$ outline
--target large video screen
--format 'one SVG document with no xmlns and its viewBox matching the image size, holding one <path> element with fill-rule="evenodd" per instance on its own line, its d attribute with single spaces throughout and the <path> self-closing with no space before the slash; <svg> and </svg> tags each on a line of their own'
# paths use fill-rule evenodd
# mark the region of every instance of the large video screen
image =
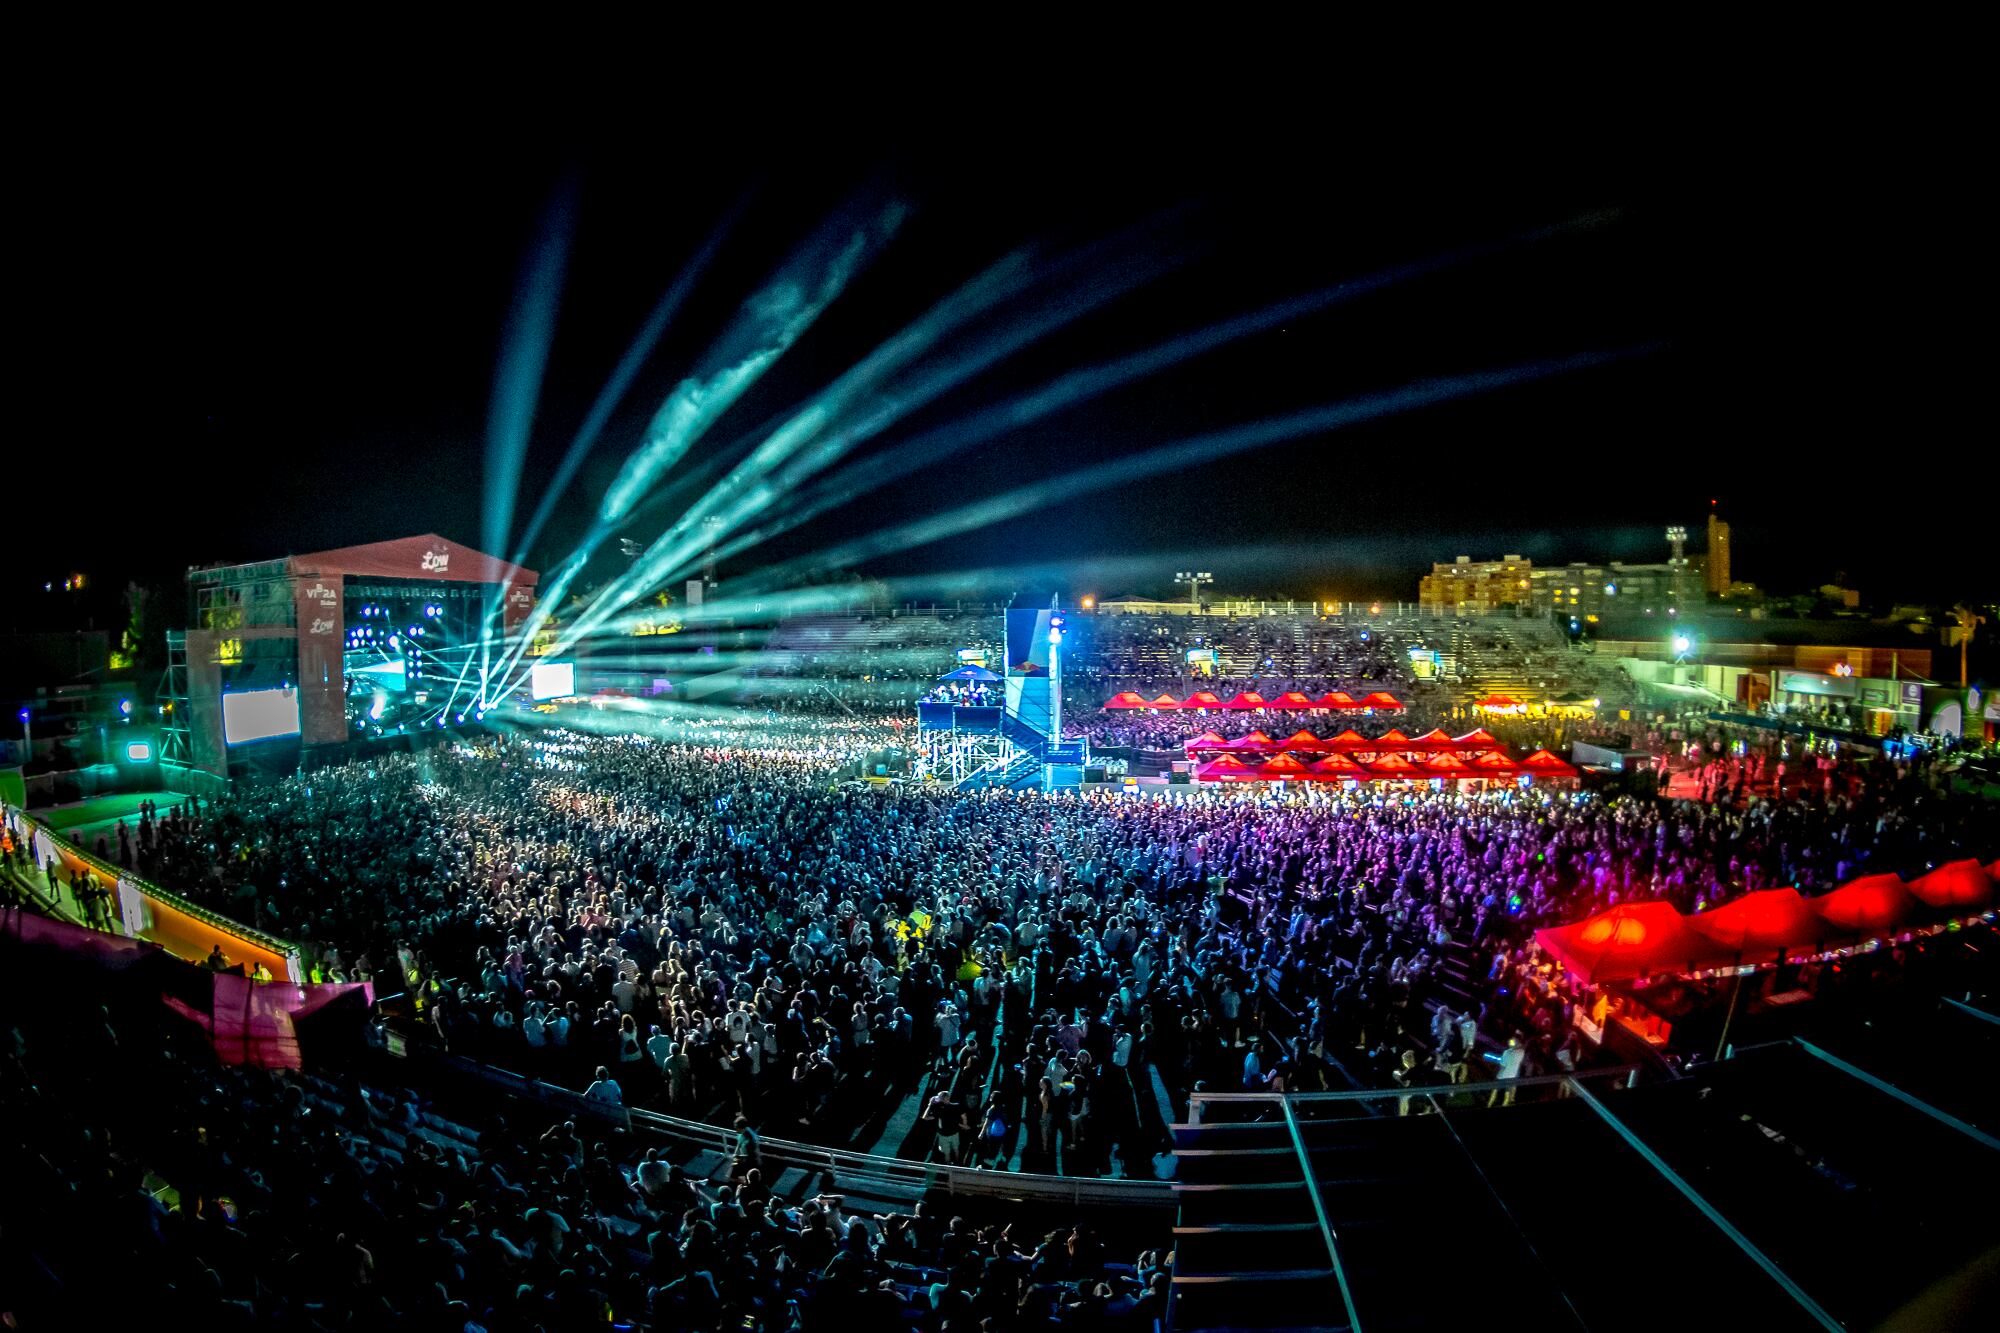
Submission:
<svg viewBox="0 0 2000 1333">
<path fill-rule="evenodd" d="M 225 738 L 227 745 L 236 745 L 285 736 L 296 736 L 301 732 L 298 694 L 295 689 L 265 689 L 250 691 L 225 692 L 222 697 Z"/>
<path fill-rule="evenodd" d="M 575 666 L 573 662 L 539 663 L 532 666 L 530 681 L 531 698 L 536 701 L 567 697 L 575 695 Z"/>
</svg>

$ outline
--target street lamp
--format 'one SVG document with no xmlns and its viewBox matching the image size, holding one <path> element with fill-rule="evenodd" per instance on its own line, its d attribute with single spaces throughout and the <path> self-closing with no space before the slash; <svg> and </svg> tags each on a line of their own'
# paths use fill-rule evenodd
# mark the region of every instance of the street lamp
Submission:
<svg viewBox="0 0 2000 1333">
<path fill-rule="evenodd" d="M 1200 589 L 1205 585 L 1213 583 L 1214 577 L 1212 573 L 1205 571 L 1182 571 L 1176 573 L 1174 580 L 1177 584 L 1186 584 L 1190 591 L 1190 605 L 1197 614 L 1200 604 Z"/>
</svg>

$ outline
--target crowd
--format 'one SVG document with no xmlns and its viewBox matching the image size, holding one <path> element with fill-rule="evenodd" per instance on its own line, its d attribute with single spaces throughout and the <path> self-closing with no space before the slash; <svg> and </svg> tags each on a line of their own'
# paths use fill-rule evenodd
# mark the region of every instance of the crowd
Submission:
<svg viewBox="0 0 2000 1333">
<path fill-rule="evenodd" d="M 587 1117 L 538 1119 L 438 1107 L 365 1064 L 328 1077 L 219 1068 L 201 1036 L 142 994 L 111 1005 L 14 1003 L 0 1058 L 0 1117 L 9 1185 L 0 1194 L 0 1301 L 8 1328 L 394 1329 L 508 1333 L 589 1328 L 725 1330 L 1072 1328 L 1106 1332 L 1154 1328 L 1163 1313 L 1170 1269 L 1157 1249 L 1117 1263 L 1090 1228 L 1068 1225 L 1034 1237 L 1024 1227 L 937 1213 L 925 1202 L 906 1212 L 867 1213 L 826 1192 L 790 1202 L 774 1193 L 753 1141 L 712 1179 L 696 1178 L 618 1129 Z M 28 964 L 9 975 L 16 988 L 44 980 Z"/>
<path fill-rule="evenodd" d="M 1558 1068 L 1575 1057 L 1553 998 L 1523 1009 L 1534 931 L 1634 899 L 1663 899 L 1692 912 L 1772 884 L 1819 891 L 1859 874 L 1995 852 L 1991 807 L 1951 796 L 1929 765 L 1827 759 L 1810 780 L 1770 790 L 1713 777 L 1693 801 L 1512 788 L 1486 793 L 1319 788 L 1278 800 L 1256 790 L 1172 792 L 1167 799 L 855 788 L 833 780 L 837 762 L 882 740 L 889 723 L 841 719 L 715 732 L 715 745 L 556 731 L 458 744 L 301 775 L 142 820 L 128 852 L 148 877 L 305 947 L 323 976 L 374 975 L 410 989 L 451 1048 L 555 1078 L 601 1098 L 867 1150 L 900 1099 L 921 1098 L 920 1132 L 896 1147 L 942 1160 L 1078 1174 L 1146 1173 L 1192 1088 L 1381 1086 L 1411 1057 L 1443 1070 L 1484 1052 L 1506 1073 Z M 1477 950 L 1481 988 L 1465 1012 L 1437 1017 L 1432 976 L 1447 950 Z M 1755 759 L 1718 734 L 1686 739 L 1754 773 Z"/>
</svg>

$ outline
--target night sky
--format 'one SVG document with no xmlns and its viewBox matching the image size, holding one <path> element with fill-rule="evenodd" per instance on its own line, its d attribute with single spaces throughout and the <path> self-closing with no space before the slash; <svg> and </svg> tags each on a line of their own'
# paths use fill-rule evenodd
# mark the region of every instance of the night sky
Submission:
<svg viewBox="0 0 2000 1333">
<path fill-rule="evenodd" d="M 691 370 L 736 309 L 802 239 L 858 195 L 895 195 L 913 208 L 900 233 L 767 377 L 707 435 L 689 465 L 787 411 L 984 266 L 1023 244 L 1053 254 L 1151 222 L 1176 262 L 1167 272 L 963 386 L 887 433 L 878 448 L 1060 374 L 1329 283 L 1599 212 L 1607 222 L 1392 287 L 1207 355 L 983 446 L 725 565 L 730 574 L 1102 458 L 1419 380 L 1596 351 L 1647 349 L 1614 365 L 1233 456 L 872 563 L 871 574 L 1075 561 L 1071 593 L 1167 592 L 1176 566 L 1213 568 L 1217 593 L 1409 598 L 1430 561 L 1519 551 L 1542 560 L 1663 558 L 1666 523 L 1699 529 L 1712 498 L 1736 527 L 1736 575 L 1784 592 L 1845 576 L 1869 597 L 1993 595 L 1996 572 L 1972 516 L 1992 505 L 1991 430 L 1960 419 L 1971 355 L 1952 309 L 1967 304 L 1971 184 L 1945 144 L 1920 149 L 1890 133 L 1694 125 L 1631 131 L 1581 108 L 1559 128 L 1484 125 L 1394 142 L 1348 119 L 1152 117 L 1135 108 L 1069 123 L 916 114 L 864 125 L 804 114 L 790 137 L 723 142 L 708 125 L 641 135 L 572 121 L 551 129 L 516 112 L 334 122 L 213 105 L 155 108 L 112 140 L 46 137 L 27 154 L 16 195 L 28 263 L 17 293 L 17 403 L 27 410 L 8 499 L 29 556 L 8 575 L 31 586 L 79 567 L 104 580 L 173 579 L 187 564 L 252 559 L 431 530 L 479 545 L 484 425 L 504 319 L 538 218 L 564 180 L 575 184 L 571 259 L 519 506 L 525 519 L 589 403 L 664 288 L 733 206 L 741 215 L 529 560 L 544 569 L 559 561 L 668 388 Z M 1154 552 L 1157 574 L 1102 582 L 1093 560 Z"/>
</svg>

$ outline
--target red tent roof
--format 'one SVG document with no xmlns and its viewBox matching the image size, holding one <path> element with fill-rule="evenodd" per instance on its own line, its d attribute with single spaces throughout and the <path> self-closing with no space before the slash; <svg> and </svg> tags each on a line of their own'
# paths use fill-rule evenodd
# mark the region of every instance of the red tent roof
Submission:
<svg viewBox="0 0 2000 1333">
<path fill-rule="evenodd" d="M 1477 728 L 1472 731 L 1456 738 L 1459 748 L 1463 749 L 1496 747 L 1501 743 L 1485 728 Z"/>
<path fill-rule="evenodd" d="M 1267 706 L 1275 708 L 1294 709 L 1307 709 L 1313 707 L 1312 701 L 1304 693 L 1297 691 L 1287 691 L 1270 700 Z"/>
<path fill-rule="evenodd" d="M 287 563 L 292 574 L 402 578 L 427 582 L 507 583 L 532 586 L 539 580 L 536 572 L 430 533 L 406 538 L 291 556 Z"/>
<path fill-rule="evenodd" d="M 1144 697 L 1133 691 L 1124 691 L 1115 695 L 1102 706 L 1107 710 L 1120 709 L 1139 709 L 1149 707 L 1148 701 Z"/>
<path fill-rule="evenodd" d="M 1469 763 L 1474 769 L 1496 772 L 1514 772 L 1518 767 L 1513 759 L 1498 748 L 1475 754 Z"/>
<path fill-rule="evenodd" d="M 1184 709 L 1221 709 L 1225 705 L 1213 691 L 1199 691 L 1192 694 L 1178 706 Z"/>
<path fill-rule="evenodd" d="M 1330 748 L 1347 749 L 1368 749 L 1373 743 L 1352 729 L 1347 729 L 1336 735 L 1325 739 L 1324 744 Z"/>
<path fill-rule="evenodd" d="M 1419 771 L 1417 765 L 1409 759 L 1397 754 L 1387 754 L 1367 764 L 1367 768 L 1372 772 L 1380 773 L 1403 774 L 1415 773 Z"/>
<path fill-rule="evenodd" d="M 1635 978 L 1682 969 L 1712 947 L 1709 941 L 1688 932 L 1679 913 L 1664 901 L 1623 905 L 1573 925 L 1536 930 L 1536 940 L 1585 983 Z"/>
<path fill-rule="evenodd" d="M 1225 756 L 1220 759 L 1201 766 L 1197 769 L 1197 776 L 1204 780 L 1235 780 L 1239 781 L 1256 780 L 1260 775 L 1260 771 L 1256 766 L 1247 765 L 1233 756 Z"/>
<path fill-rule="evenodd" d="M 1175 700 L 1171 694 L 1163 693 L 1152 701 L 1151 706 L 1157 709 L 1175 709 L 1184 706 Z"/>
<path fill-rule="evenodd" d="M 1479 701 L 1475 706 L 1482 709 L 1496 710 L 1516 708 L 1521 706 L 1520 701 L 1506 695 L 1494 694 Z"/>
<path fill-rule="evenodd" d="M 1265 707 L 1266 701 L 1262 696 L 1254 692 L 1240 692 L 1224 705 L 1227 709 L 1238 710 L 1247 710 Z"/>
<path fill-rule="evenodd" d="M 1397 728 L 1393 728 L 1374 739 L 1373 744 L 1378 748 L 1393 748 L 1407 745 L 1410 739 Z"/>
<path fill-rule="evenodd" d="M 1358 777 L 1366 775 L 1366 769 L 1359 763 L 1345 755 L 1333 754 L 1321 759 L 1311 765 L 1311 771 L 1317 774 L 1346 777 Z"/>
<path fill-rule="evenodd" d="M 1441 753 L 1429 757 L 1423 761 L 1423 767 L 1444 775 L 1453 775 L 1471 773 L 1478 771 L 1465 761 L 1449 753 Z"/>
<path fill-rule="evenodd" d="M 1810 943 L 1822 933 L 1821 923 L 1804 898 L 1793 888 L 1786 887 L 1751 893 L 1710 911 L 1683 918 L 1687 927 L 1730 954 L 1774 954 Z"/>
<path fill-rule="evenodd" d="M 1881 931 L 1900 921 L 1907 913 L 1913 900 L 1911 892 L 1896 875 L 1885 873 L 1863 877 L 1812 900 L 1809 905 L 1819 916 L 1832 925 L 1856 932 Z"/>
<path fill-rule="evenodd" d="M 1572 765 L 1544 749 L 1540 749 L 1520 760 L 1520 767 L 1527 771 L 1547 775 L 1576 775 L 1577 771 Z"/>
<path fill-rule="evenodd" d="M 1187 740 L 1184 744 L 1186 749 L 1210 748 L 1223 746 L 1227 744 L 1226 739 L 1212 730 Z"/>
<path fill-rule="evenodd" d="M 1281 743 L 1288 748 L 1301 748 L 1320 749 L 1323 743 L 1310 730 L 1301 728 Z"/>
<path fill-rule="evenodd" d="M 1969 858 L 1943 865 L 1910 882 L 1908 887 L 1915 896 L 1930 906 L 1941 908 L 1971 908 L 1985 906 L 1994 897 L 1994 884 L 1987 871 L 1974 860 Z"/>
<path fill-rule="evenodd" d="M 1385 692 L 1377 691 L 1366 695 L 1360 702 L 1361 707 L 1399 711 L 1405 706 L 1393 696 Z"/>
<path fill-rule="evenodd" d="M 1457 749 L 1456 740 L 1440 728 L 1434 728 L 1429 732 L 1411 739 L 1409 743 L 1409 748 L 1440 749 Z"/>
<path fill-rule="evenodd" d="M 1347 693 L 1339 691 L 1329 691 L 1313 701 L 1312 707 L 1316 709 L 1354 709 L 1361 706 Z"/>
<path fill-rule="evenodd" d="M 1295 756 L 1285 753 L 1280 753 L 1264 764 L 1263 768 L 1266 773 L 1304 773 L 1307 769 L 1307 765 Z"/>
</svg>

